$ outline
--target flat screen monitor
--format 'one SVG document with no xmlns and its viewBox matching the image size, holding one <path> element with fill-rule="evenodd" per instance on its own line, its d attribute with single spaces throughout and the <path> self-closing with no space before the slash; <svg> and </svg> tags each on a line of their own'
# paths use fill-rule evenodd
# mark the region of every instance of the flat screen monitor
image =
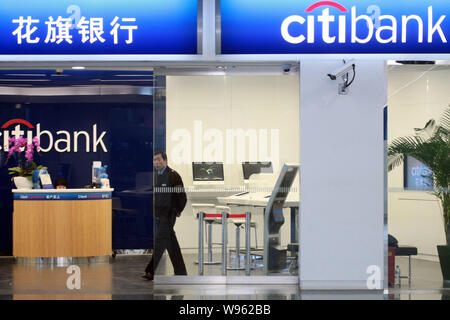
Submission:
<svg viewBox="0 0 450 320">
<path fill-rule="evenodd" d="M 215 182 L 219 183 L 224 181 L 224 177 L 223 162 L 192 162 L 193 170 L 193 182 Z"/>
<path fill-rule="evenodd" d="M 270 162 L 243 162 L 242 165 L 243 170 L 244 180 L 248 180 L 252 174 L 265 173 L 273 173 L 272 163 Z"/>
<path fill-rule="evenodd" d="M 428 167 L 418 160 L 410 156 L 405 155 L 404 164 L 404 190 L 432 191 L 434 187 L 434 180 L 433 173 Z"/>
</svg>

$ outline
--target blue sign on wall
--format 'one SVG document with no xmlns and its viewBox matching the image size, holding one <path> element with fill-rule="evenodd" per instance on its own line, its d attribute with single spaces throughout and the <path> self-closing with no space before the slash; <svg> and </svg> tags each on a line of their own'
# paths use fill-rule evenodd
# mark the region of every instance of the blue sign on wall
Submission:
<svg viewBox="0 0 450 320">
<path fill-rule="evenodd" d="M 450 53 L 450 17 L 446 16 L 450 13 L 450 2 L 439 0 L 415 0 L 405 1 L 365 0 L 308 1 L 296 0 L 221 0 L 221 54 L 311 54 L 316 53 L 329 54 L 350 53 L 359 54 L 382 53 L 407 53 L 411 54 L 428 53 Z"/>
<path fill-rule="evenodd" d="M 197 54 L 197 0 L 131 0 L 127 1 L 119 0 L 69 0 L 47 1 L 25 0 L 1 0 L 0 5 L 0 54 L 147 54 Z"/>
<path fill-rule="evenodd" d="M 404 163 L 404 188 L 407 190 L 430 191 L 434 190 L 434 176 L 432 171 L 425 165 L 421 162 L 414 158 L 409 156 L 405 156 Z"/>
</svg>

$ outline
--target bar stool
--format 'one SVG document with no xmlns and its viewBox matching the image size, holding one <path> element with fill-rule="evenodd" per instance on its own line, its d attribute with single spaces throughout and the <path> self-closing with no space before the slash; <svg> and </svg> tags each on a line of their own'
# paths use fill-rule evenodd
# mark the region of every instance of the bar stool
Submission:
<svg viewBox="0 0 450 320">
<path fill-rule="evenodd" d="M 234 224 L 236 228 L 236 250 L 236 267 L 228 267 L 227 270 L 246 270 L 246 275 L 250 275 L 250 221 L 251 215 L 250 210 L 244 210 L 248 207 L 232 207 L 235 212 L 231 213 L 232 209 L 230 207 L 222 206 L 217 206 L 216 208 L 224 213 L 227 213 L 228 217 L 227 221 Z M 240 267 L 240 229 L 243 225 L 245 229 L 245 267 Z"/>
<path fill-rule="evenodd" d="M 199 267 L 198 271 L 199 275 L 203 275 L 204 271 L 203 265 L 207 263 L 203 261 L 203 246 L 204 242 L 203 231 L 203 224 L 205 221 L 209 223 L 212 221 L 218 222 L 220 220 L 222 227 L 222 275 L 226 275 L 227 255 L 227 219 L 229 214 L 226 212 L 219 211 L 219 213 L 206 213 L 202 210 L 207 209 L 211 209 L 211 205 L 204 206 L 204 204 L 202 208 L 199 204 L 196 209 L 201 210 L 197 213 L 199 221 L 199 259 L 198 263 Z M 211 244 L 210 240 L 207 244 Z"/>
<path fill-rule="evenodd" d="M 211 214 L 216 214 L 215 204 L 206 204 L 192 204 L 193 212 L 198 219 L 200 211 L 204 213 L 203 217 L 203 221 L 206 223 L 207 231 L 208 255 L 208 260 L 202 263 L 208 265 L 220 264 L 222 261 L 212 261 L 212 245 L 213 247 L 212 238 L 212 225 L 216 223 L 221 223 L 221 218 L 212 217 Z M 199 236 L 200 232 L 203 239 L 203 222 L 200 229 L 199 226 Z"/>
</svg>

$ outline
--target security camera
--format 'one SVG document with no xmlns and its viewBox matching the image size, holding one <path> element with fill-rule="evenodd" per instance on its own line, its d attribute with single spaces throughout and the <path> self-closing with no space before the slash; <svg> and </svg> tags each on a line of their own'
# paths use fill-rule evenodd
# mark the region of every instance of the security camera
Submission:
<svg viewBox="0 0 450 320">
<path fill-rule="evenodd" d="M 291 69 L 292 65 L 291 67 L 291 64 L 283 64 L 282 67 L 283 72 L 285 73 L 289 73 Z"/>
<path fill-rule="evenodd" d="M 350 70 L 354 69 L 355 65 L 355 61 L 354 60 L 350 60 L 340 67 L 328 74 L 331 80 L 335 80 L 340 77 L 347 75 L 350 71 Z"/>
<path fill-rule="evenodd" d="M 339 78 L 341 79 L 341 83 L 338 84 L 338 92 L 340 95 L 344 95 L 348 93 L 348 87 L 352 84 L 354 80 L 356 75 L 355 66 L 356 65 L 354 60 L 351 60 L 347 62 L 344 61 L 344 64 L 340 67 L 328 74 L 331 80 L 335 80 Z M 349 74 L 352 69 L 353 73 L 353 77 L 351 81 L 349 81 Z"/>
</svg>

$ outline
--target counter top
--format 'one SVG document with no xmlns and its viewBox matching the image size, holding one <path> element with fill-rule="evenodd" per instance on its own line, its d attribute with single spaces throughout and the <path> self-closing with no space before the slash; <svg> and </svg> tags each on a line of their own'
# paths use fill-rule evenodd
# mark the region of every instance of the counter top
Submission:
<svg viewBox="0 0 450 320">
<path fill-rule="evenodd" d="M 79 189 L 12 189 L 13 194 L 14 193 L 28 193 L 26 194 L 33 193 L 53 193 L 51 194 L 58 193 L 94 193 L 113 192 L 115 188 L 106 188 L 104 189 L 100 188 L 90 189 L 86 188 L 81 188 Z"/>
<path fill-rule="evenodd" d="M 31 189 L 27 190 L 23 189 L 13 189 L 14 200 L 96 200 L 111 199 L 112 197 L 113 188 L 103 189 L 97 188 L 99 189 Z"/>
</svg>

